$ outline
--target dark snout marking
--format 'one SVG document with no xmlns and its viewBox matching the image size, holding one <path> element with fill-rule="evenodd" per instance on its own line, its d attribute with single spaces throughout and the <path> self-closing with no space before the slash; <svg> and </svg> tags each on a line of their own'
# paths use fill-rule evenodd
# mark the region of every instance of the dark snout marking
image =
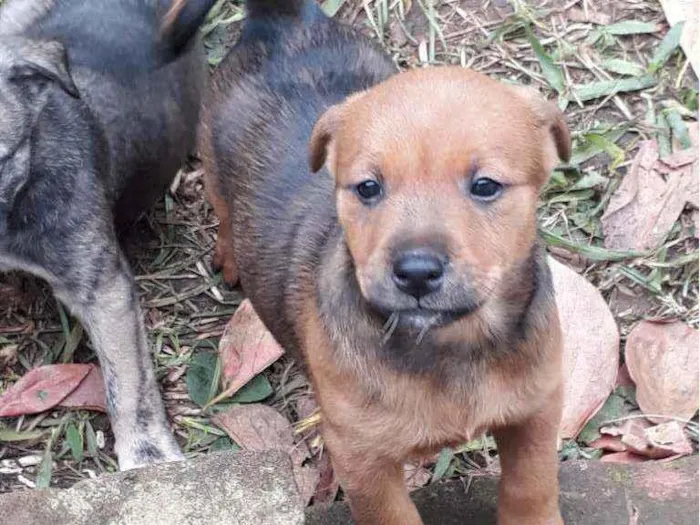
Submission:
<svg viewBox="0 0 700 525">
<path fill-rule="evenodd" d="M 448 260 L 447 256 L 434 250 L 428 249 L 418 249 L 402 252 L 394 259 L 392 279 L 398 288 L 405 293 L 420 298 L 439 289 L 442 285 L 443 278 Z"/>
</svg>

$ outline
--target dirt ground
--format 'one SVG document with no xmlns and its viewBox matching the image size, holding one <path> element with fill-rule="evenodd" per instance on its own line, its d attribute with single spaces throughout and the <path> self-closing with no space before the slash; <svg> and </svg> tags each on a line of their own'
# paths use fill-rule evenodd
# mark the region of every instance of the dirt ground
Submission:
<svg viewBox="0 0 700 525">
<path fill-rule="evenodd" d="M 698 269 L 697 210 L 688 205 L 661 248 L 642 257 L 602 249 L 601 213 L 630 166 L 641 141 L 664 133 L 657 118 L 664 110 L 697 117 L 698 83 L 682 52 L 675 52 L 652 74 L 647 73 L 669 28 L 659 4 L 653 0 L 588 0 L 529 2 L 518 0 L 441 0 L 431 5 L 429 0 L 327 0 L 326 9 L 340 8 L 336 16 L 382 43 L 402 68 L 457 63 L 512 82 L 534 85 L 554 99 L 558 91 L 573 133 L 576 164 L 557 172 L 541 197 L 540 223 L 551 252 L 590 280 L 608 301 L 624 337 L 637 319 L 677 318 L 698 326 Z M 242 299 L 238 290 L 228 290 L 210 267 L 217 222 L 203 194 L 201 169 L 195 156 L 160 203 L 140 222 L 126 248 L 140 287 L 142 303 L 167 407 L 179 440 L 188 457 L 236 445 L 211 421 L 212 411 L 204 411 L 189 398 L 186 377 L 189 364 L 198 352 L 216 350 L 224 326 Z M 46 467 L 40 485 L 63 486 L 116 468 L 107 417 L 95 412 L 54 410 L 46 413 L 0 421 L 0 493 L 35 486 L 43 463 Z M 88 339 L 80 336 L 79 324 L 64 311 L 41 281 L 10 273 L 0 278 L 0 392 L 16 381 L 24 372 L 39 365 L 59 362 L 68 352 L 76 362 L 96 361 Z M 292 423 L 308 413 L 311 388 L 296 364 L 284 358 L 264 372 L 275 390 L 265 401 L 280 410 Z M 205 29 L 207 50 L 213 68 L 234 41 L 244 15 L 238 2 L 221 0 Z M 466 450 L 455 456 L 447 468 L 440 467 L 440 477 L 457 476 L 472 469 L 489 467 L 496 452 L 486 441 L 482 450 Z M 638 89 L 616 94 L 609 89 L 588 100 L 584 88 L 611 79 L 624 79 Z M 66 437 L 67 428 L 77 428 L 86 452 L 77 459 Z M 573 456 L 587 456 L 584 448 L 575 450 Z M 426 465 L 429 481 L 436 465 Z M 615 26 L 624 20 L 644 24 Z"/>
</svg>

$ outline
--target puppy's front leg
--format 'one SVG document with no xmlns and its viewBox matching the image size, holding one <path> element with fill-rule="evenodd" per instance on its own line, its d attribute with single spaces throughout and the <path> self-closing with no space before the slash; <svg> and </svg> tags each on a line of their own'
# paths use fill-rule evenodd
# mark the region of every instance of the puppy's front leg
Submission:
<svg viewBox="0 0 700 525">
<path fill-rule="evenodd" d="M 326 426 L 323 433 L 325 442 L 329 449 L 333 466 L 343 489 L 349 499 L 353 517 L 357 525 L 422 525 L 422 521 L 415 506 L 411 500 L 404 483 L 403 468 L 401 463 L 389 459 L 372 457 L 370 443 L 362 444 L 358 449 L 358 443 L 354 442 L 353 434 L 345 432 L 341 433 Z"/>
<path fill-rule="evenodd" d="M 58 296 L 80 319 L 86 328 L 97 352 L 105 380 L 108 407 L 120 469 L 125 470 L 156 462 L 176 461 L 184 458 L 168 426 L 163 403 L 155 377 L 135 287 L 128 265 L 114 240 L 114 244 L 89 251 L 96 256 L 91 260 L 77 261 L 73 275 L 61 280 L 54 288 Z M 102 267 L 84 270 L 99 261 Z M 72 287 L 64 286 L 71 281 L 79 283 Z"/>
<path fill-rule="evenodd" d="M 558 464 L 556 446 L 558 430 L 562 407 L 562 390 L 561 385 L 537 414 L 518 424 L 495 431 L 502 473 L 501 475 L 498 511 L 498 525 L 563 525 L 558 504 Z"/>
</svg>

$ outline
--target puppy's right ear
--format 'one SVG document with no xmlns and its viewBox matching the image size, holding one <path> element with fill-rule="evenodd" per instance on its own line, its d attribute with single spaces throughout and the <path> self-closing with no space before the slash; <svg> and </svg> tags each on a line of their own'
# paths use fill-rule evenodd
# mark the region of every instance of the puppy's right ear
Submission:
<svg viewBox="0 0 700 525">
<path fill-rule="evenodd" d="M 324 165 L 328 156 L 333 136 L 337 131 L 342 120 L 346 104 L 342 103 L 331 107 L 323 113 L 314 126 L 309 143 L 309 163 L 312 173 L 318 172 Z"/>
<path fill-rule="evenodd" d="M 19 82 L 26 82 L 28 86 L 28 92 L 40 91 L 46 81 L 54 82 L 70 95 L 75 98 L 79 97 L 79 92 L 72 79 L 68 68 L 65 50 L 62 44 L 57 41 L 36 41 L 23 38 L 19 38 L 15 46 L 16 56 L 10 70 L 10 79 Z"/>
<path fill-rule="evenodd" d="M 334 137 L 341 126 L 349 111 L 350 106 L 365 95 L 366 91 L 362 91 L 354 94 L 341 103 L 333 106 L 326 110 L 317 121 L 313 129 L 309 143 L 309 163 L 312 173 L 318 172 L 324 165 L 328 158 L 333 158 L 332 151 L 334 147 L 333 142 Z"/>
</svg>

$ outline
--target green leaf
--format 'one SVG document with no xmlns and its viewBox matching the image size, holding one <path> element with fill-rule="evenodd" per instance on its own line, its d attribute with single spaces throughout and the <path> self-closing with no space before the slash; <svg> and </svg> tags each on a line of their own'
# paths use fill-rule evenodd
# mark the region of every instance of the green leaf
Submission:
<svg viewBox="0 0 700 525">
<path fill-rule="evenodd" d="M 199 405 L 204 406 L 209 400 L 213 398 L 218 388 L 219 374 L 219 363 L 218 356 L 211 352 L 198 352 L 191 361 L 186 376 L 186 382 L 188 389 L 190 399 Z"/>
<path fill-rule="evenodd" d="M 619 261 L 631 258 L 643 257 L 649 254 L 643 252 L 610 250 L 592 245 L 581 245 L 540 228 L 539 233 L 548 245 L 553 246 L 561 247 L 573 252 L 578 253 L 586 257 L 592 261 Z"/>
<path fill-rule="evenodd" d="M 81 340 L 83 335 L 83 328 L 80 323 L 76 322 L 66 339 L 62 354 L 61 361 L 63 363 L 72 363 L 73 355 Z"/>
<path fill-rule="evenodd" d="M 47 443 L 35 482 L 36 488 L 49 488 L 52 475 L 52 453 L 51 451 L 54 439 L 50 438 Z"/>
<path fill-rule="evenodd" d="M 435 466 L 431 483 L 433 483 L 437 481 L 443 477 L 449 468 L 454 454 L 452 449 L 447 447 L 442 449 L 439 455 Z"/>
<path fill-rule="evenodd" d="M 688 129 L 680 114 L 676 111 L 671 110 L 665 112 L 665 117 L 672 131 L 673 135 L 678 141 L 682 149 L 687 149 L 692 147 L 692 141 L 689 134 Z"/>
<path fill-rule="evenodd" d="M 529 26 L 525 27 L 527 38 L 541 66 L 543 75 L 552 88 L 556 90 L 560 94 L 564 92 L 565 88 L 565 82 L 563 73 L 560 67 L 555 64 L 551 56 L 546 52 L 541 44 Z"/>
<path fill-rule="evenodd" d="M 573 91 L 569 98 L 572 101 L 580 100 L 582 103 L 591 100 L 624 92 L 629 92 L 647 89 L 656 85 L 657 81 L 654 77 L 647 75 L 639 77 L 593 82 L 589 84 L 574 86 Z"/>
<path fill-rule="evenodd" d="M 242 448 L 234 442 L 227 436 L 223 436 L 216 439 L 210 446 L 210 451 L 238 451 Z"/>
<path fill-rule="evenodd" d="M 598 171 L 593 171 L 586 174 L 582 177 L 570 188 L 572 191 L 576 190 L 591 189 L 597 187 L 603 187 L 607 185 L 609 181 L 609 179 L 601 175 Z"/>
<path fill-rule="evenodd" d="M 582 135 L 578 138 L 571 158 L 569 164 L 573 166 L 577 166 L 589 160 L 595 156 L 602 153 L 608 153 L 611 157 L 619 162 L 624 161 L 624 151 L 615 144 L 624 134 L 626 130 L 622 127 L 603 133 L 588 132 Z"/>
<path fill-rule="evenodd" d="M 626 35 L 641 34 L 656 33 L 658 29 L 657 25 L 653 23 L 631 20 L 626 20 L 605 27 L 604 30 L 613 35 L 619 36 Z"/>
<path fill-rule="evenodd" d="M 549 204 L 555 203 L 559 203 L 574 202 L 583 200 L 587 200 L 591 198 L 595 195 L 594 191 L 590 189 L 584 189 L 586 190 L 574 191 L 567 191 L 554 196 L 548 199 Z"/>
<path fill-rule="evenodd" d="M 322 9 L 326 16 L 331 18 L 335 16 L 340 9 L 344 4 L 346 0 L 327 0 L 321 5 Z"/>
<path fill-rule="evenodd" d="M 40 438 L 44 436 L 45 432 L 39 430 L 23 431 L 17 431 L 10 429 L 4 428 L 0 428 L 0 442 L 16 442 L 34 440 Z"/>
<path fill-rule="evenodd" d="M 84 442 L 82 433 L 79 431 L 77 426 L 72 422 L 67 425 L 65 433 L 65 437 L 73 457 L 77 461 L 82 461 L 83 457 Z"/>
<path fill-rule="evenodd" d="M 607 70 L 621 75 L 630 76 L 635 76 L 635 77 L 644 75 L 645 71 L 642 65 L 634 62 L 627 61 L 620 59 L 606 59 L 601 62 L 602 67 Z"/>
<path fill-rule="evenodd" d="M 230 402 L 239 403 L 253 403 L 261 401 L 270 396 L 274 391 L 274 390 L 266 376 L 263 374 L 259 374 L 250 381 L 230 399 Z"/>
<path fill-rule="evenodd" d="M 599 429 L 602 424 L 608 421 L 622 417 L 626 413 L 625 406 L 625 398 L 613 392 L 607 399 L 601 408 L 596 414 L 585 426 L 578 436 L 578 441 L 588 444 L 597 439 L 601 436 Z"/>
<path fill-rule="evenodd" d="M 658 145 L 658 149 L 660 158 L 664 158 L 668 156 L 672 153 L 671 140 L 671 129 L 668 120 L 662 111 L 656 117 L 656 137 Z"/>
<path fill-rule="evenodd" d="M 679 22 L 671 28 L 658 46 L 647 68 L 648 73 L 654 73 L 659 70 L 676 50 L 679 47 L 683 28 L 685 22 Z"/>
<path fill-rule="evenodd" d="M 580 459 L 580 450 L 578 445 L 575 440 L 571 440 L 563 443 L 563 444 L 558 454 L 560 461 L 567 461 L 571 460 Z"/>
<path fill-rule="evenodd" d="M 90 456 L 94 458 L 98 456 L 99 446 L 98 448 L 96 432 L 89 421 L 87 421 L 85 428 L 85 439 L 87 446 L 88 452 Z"/>
</svg>

